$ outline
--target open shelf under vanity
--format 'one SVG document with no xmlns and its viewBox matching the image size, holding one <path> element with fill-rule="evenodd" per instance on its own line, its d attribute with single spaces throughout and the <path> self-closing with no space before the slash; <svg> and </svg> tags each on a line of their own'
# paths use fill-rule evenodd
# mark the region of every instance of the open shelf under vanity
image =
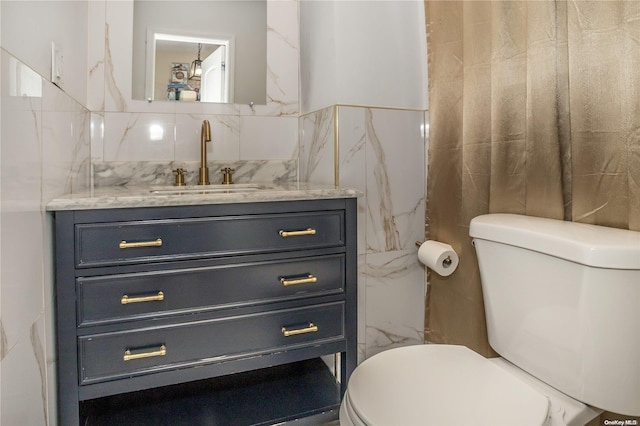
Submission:
<svg viewBox="0 0 640 426">
<path fill-rule="evenodd" d="M 137 392 L 121 394 L 87 401 L 82 404 L 81 424 L 87 426 L 139 425 L 161 426 L 226 425 L 230 426 L 267 425 L 303 418 L 312 419 L 315 424 L 325 423 L 337 419 L 340 402 L 340 386 L 323 361 L 319 358 L 236 374 Z"/>
</svg>

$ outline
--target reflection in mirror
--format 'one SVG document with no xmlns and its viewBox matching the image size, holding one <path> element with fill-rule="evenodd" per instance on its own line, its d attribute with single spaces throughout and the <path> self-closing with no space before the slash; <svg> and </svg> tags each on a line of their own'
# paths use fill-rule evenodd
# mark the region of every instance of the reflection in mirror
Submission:
<svg viewBox="0 0 640 426">
<path fill-rule="evenodd" d="M 132 91 L 133 99 L 146 100 L 194 101 L 248 104 L 266 104 L 266 0 L 175 1 L 155 0 L 134 0 L 134 9 Z M 204 77 L 189 75 L 193 63 L 200 64 Z"/>
<path fill-rule="evenodd" d="M 157 100 L 186 101 L 220 102 L 225 103 L 233 102 L 234 48 L 234 40 L 227 38 L 213 39 L 155 32 L 149 29 L 147 37 L 146 86 L 145 99 Z"/>
</svg>

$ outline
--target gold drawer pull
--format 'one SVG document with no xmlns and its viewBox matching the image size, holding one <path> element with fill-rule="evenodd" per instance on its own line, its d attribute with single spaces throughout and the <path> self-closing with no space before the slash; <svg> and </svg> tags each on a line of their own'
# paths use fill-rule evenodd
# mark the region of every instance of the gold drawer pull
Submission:
<svg viewBox="0 0 640 426">
<path fill-rule="evenodd" d="M 312 228 L 307 228 L 306 230 L 292 231 L 287 231 L 281 230 L 279 231 L 279 235 L 284 238 L 289 237 L 295 236 L 314 235 L 316 234 L 316 230 Z"/>
<path fill-rule="evenodd" d="M 121 241 L 119 244 L 119 248 L 122 249 L 132 248 L 151 247 L 161 247 L 163 243 L 162 239 L 158 238 L 158 239 L 151 241 L 133 242 Z"/>
<path fill-rule="evenodd" d="M 156 351 L 132 354 L 130 349 L 126 350 L 123 356 L 123 361 L 128 361 L 145 358 L 161 356 L 165 356 L 167 352 L 165 345 L 161 345 L 161 347 Z"/>
<path fill-rule="evenodd" d="M 135 297 L 130 297 L 126 294 L 122 296 L 121 300 L 121 304 L 124 305 L 132 303 L 137 303 L 155 301 L 160 301 L 164 300 L 164 294 L 162 291 L 158 291 L 155 295 Z"/>
<path fill-rule="evenodd" d="M 318 278 L 311 274 L 307 274 L 309 275 L 303 278 L 288 279 L 283 277 L 280 278 L 280 282 L 285 286 L 295 285 L 299 284 L 316 283 Z"/>
<path fill-rule="evenodd" d="M 316 332 L 318 331 L 318 327 L 312 323 L 309 323 L 309 326 L 305 328 L 299 329 L 294 329 L 290 330 L 286 327 L 282 327 L 281 331 L 284 336 L 287 337 L 302 334 Z"/>
</svg>

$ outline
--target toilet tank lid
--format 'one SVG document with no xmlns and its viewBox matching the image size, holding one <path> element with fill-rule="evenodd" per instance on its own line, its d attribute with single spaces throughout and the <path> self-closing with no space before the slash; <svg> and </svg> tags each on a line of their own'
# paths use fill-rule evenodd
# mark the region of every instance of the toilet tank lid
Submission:
<svg viewBox="0 0 640 426">
<path fill-rule="evenodd" d="M 540 252 L 589 266 L 601 268 L 640 270 L 640 232 L 587 224 L 513 214 L 489 214 L 476 217 L 471 220 L 469 235 L 473 238 L 497 242 Z"/>
</svg>

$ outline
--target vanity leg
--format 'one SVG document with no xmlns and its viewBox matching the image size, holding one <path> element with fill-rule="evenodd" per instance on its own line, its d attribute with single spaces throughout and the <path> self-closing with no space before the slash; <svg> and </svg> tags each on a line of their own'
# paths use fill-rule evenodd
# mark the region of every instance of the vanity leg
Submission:
<svg viewBox="0 0 640 426">
<path fill-rule="evenodd" d="M 78 372 L 76 331 L 76 298 L 75 277 L 73 267 L 75 263 L 74 254 L 74 225 L 72 212 L 59 212 L 55 217 L 56 239 L 56 280 L 54 289 L 56 310 L 56 346 L 58 417 L 60 426 L 68 426 L 79 425 Z"/>
</svg>

